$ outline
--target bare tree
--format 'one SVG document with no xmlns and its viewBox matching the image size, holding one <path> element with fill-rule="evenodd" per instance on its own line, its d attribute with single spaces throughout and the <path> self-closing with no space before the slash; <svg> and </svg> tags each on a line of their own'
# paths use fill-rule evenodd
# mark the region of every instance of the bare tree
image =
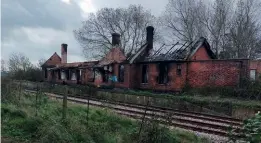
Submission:
<svg viewBox="0 0 261 143">
<path fill-rule="evenodd" d="M 9 62 L 9 71 L 12 72 L 16 72 L 21 71 L 25 72 L 28 69 L 32 67 L 32 65 L 28 57 L 27 58 L 24 54 L 20 53 L 14 53 L 10 55 Z"/>
<path fill-rule="evenodd" d="M 41 67 L 46 61 L 46 59 L 43 59 L 43 58 L 39 60 L 38 61 L 37 67 L 40 68 L 41 68 Z"/>
<path fill-rule="evenodd" d="M 14 79 L 20 79 L 18 80 L 24 79 L 22 80 L 38 81 L 42 81 L 43 79 L 42 71 L 39 66 L 43 61 L 44 60 L 39 60 L 39 65 L 36 65 L 36 66 L 31 63 L 28 57 L 27 57 L 22 53 L 14 53 L 10 55 L 9 60 L 9 69 L 10 77 Z"/>
<path fill-rule="evenodd" d="M 228 38 L 229 40 L 226 51 L 228 51 L 228 53 L 236 53 L 234 54 L 230 54 L 230 57 L 235 58 L 255 58 L 259 52 L 260 54 L 261 52 L 261 33 L 260 20 L 259 22 L 257 16 L 260 16 L 260 12 L 261 2 L 257 0 L 239 0 L 237 4 L 237 6 L 233 20 L 232 26 L 229 33 Z"/>
<path fill-rule="evenodd" d="M 208 3 L 200 0 L 170 0 L 166 8 L 166 11 L 163 16 L 162 25 L 164 25 L 174 36 L 176 38 L 183 41 L 193 41 L 199 37 L 202 36 L 206 37 L 209 41 L 212 48 L 215 52 L 217 57 L 222 58 L 255 58 L 261 51 L 261 34 L 260 19 L 259 22 L 257 16 L 260 16 L 261 7 L 260 0 L 215 0 L 214 3 L 209 1 Z M 237 1 L 237 5 L 233 4 Z"/>
<path fill-rule="evenodd" d="M 117 9 L 109 8 L 104 8 L 100 10 L 96 13 L 91 13 L 86 21 L 83 22 L 82 27 L 74 31 L 75 36 L 76 38 L 83 48 L 83 51 L 86 57 L 103 57 L 111 48 L 111 33 L 119 33 L 121 36 L 121 47 L 127 57 L 133 53 L 145 42 L 146 30 L 146 26 L 154 24 L 155 18 L 150 12 L 146 10 L 140 6 L 132 5 L 127 8 L 115 8 Z M 92 53 L 92 55 L 89 54 Z"/>
<path fill-rule="evenodd" d="M 7 71 L 6 66 L 6 61 L 2 59 L 1 60 L 1 71 Z"/>
<path fill-rule="evenodd" d="M 164 24 L 167 29 L 170 29 L 166 31 L 171 31 L 172 34 L 179 40 L 189 42 L 193 41 L 198 38 L 197 37 L 206 35 L 205 34 L 205 28 L 200 23 L 200 19 L 199 14 L 201 14 L 204 12 L 202 7 L 203 2 L 198 0 L 170 0 L 168 4 L 167 5 L 166 10 L 161 21 L 162 21 L 163 26 Z"/>
<path fill-rule="evenodd" d="M 199 15 L 202 24 L 204 24 L 205 28 L 208 30 L 209 36 L 208 38 L 211 44 L 212 49 L 214 50 L 217 57 L 219 57 L 219 53 L 221 50 L 224 51 L 224 46 L 226 42 L 226 35 L 228 32 L 231 25 L 231 21 L 230 21 L 232 14 L 232 9 L 231 4 L 232 6 L 232 0 L 215 0 L 214 4 L 211 3 L 210 5 L 206 7 L 206 12 L 203 13 Z"/>
</svg>

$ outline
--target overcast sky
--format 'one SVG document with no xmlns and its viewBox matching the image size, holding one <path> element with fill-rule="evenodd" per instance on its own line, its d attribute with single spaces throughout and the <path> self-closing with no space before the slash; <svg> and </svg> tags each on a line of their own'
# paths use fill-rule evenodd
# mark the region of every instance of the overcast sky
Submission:
<svg viewBox="0 0 261 143">
<path fill-rule="evenodd" d="M 129 4 L 139 4 L 152 12 L 156 16 L 160 14 L 164 9 L 167 3 L 167 0 L 154 1 L 150 0 L 78 0 L 2 0 L 1 7 L 2 12 L 1 13 L 1 39 L 2 53 L 1 58 L 7 60 L 9 55 L 13 52 L 23 52 L 33 63 L 37 63 L 40 58 L 48 59 L 56 51 L 60 56 L 60 47 L 61 43 L 68 43 L 68 62 L 84 61 L 85 60 L 80 47 L 73 35 L 72 31 L 80 27 L 83 20 L 87 17 L 89 12 L 94 12 L 103 7 L 110 7 L 114 8 L 119 7 L 128 7 Z"/>
</svg>

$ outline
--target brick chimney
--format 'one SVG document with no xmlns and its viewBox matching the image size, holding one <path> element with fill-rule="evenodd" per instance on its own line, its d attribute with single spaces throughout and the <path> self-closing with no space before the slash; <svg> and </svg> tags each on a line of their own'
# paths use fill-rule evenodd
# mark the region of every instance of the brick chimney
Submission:
<svg viewBox="0 0 261 143">
<path fill-rule="evenodd" d="M 118 45 L 119 47 L 120 43 L 120 34 L 116 33 L 112 33 L 112 46 L 117 46 Z"/>
<path fill-rule="evenodd" d="M 146 28 L 146 33 L 147 31 L 146 39 L 147 45 L 148 43 L 146 51 L 147 55 L 148 55 L 153 48 L 153 42 L 154 28 L 153 26 L 149 26 L 147 27 Z"/>
<path fill-rule="evenodd" d="M 69 45 L 65 44 L 61 44 L 61 63 L 67 63 L 67 46 Z"/>
</svg>

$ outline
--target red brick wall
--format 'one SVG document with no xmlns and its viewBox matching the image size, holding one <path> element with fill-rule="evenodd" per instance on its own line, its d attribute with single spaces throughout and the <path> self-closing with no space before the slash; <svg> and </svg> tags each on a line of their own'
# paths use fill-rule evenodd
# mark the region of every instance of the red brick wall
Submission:
<svg viewBox="0 0 261 143">
<path fill-rule="evenodd" d="M 140 87 L 142 89 L 161 90 L 165 90 L 169 91 L 171 90 L 175 91 L 179 91 L 184 87 L 186 80 L 186 63 L 178 63 L 181 64 L 181 75 L 177 75 L 177 63 L 169 63 L 169 70 L 168 74 L 169 78 L 170 78 L 168 83 L 166 84 L 159 84 L 157 80 L 157 79 L 159 72 L 157 68 L 157 63 L 150 63 L 152 64 L 148 64 L 148 83 L 144 84 L 145 83 L 141 83 L 141 67 L 142 65 L 139 66 L 139 74 L 137 74 Z"/>
<path fill-rule="evenodd" d="M 47 70 L 47 74 L 48 72 L 47 77 L 47 81 L 51 81 L 52 77 L 51 76 L 51 71 Z"/>
<path fill-rule="evenodd" d="M 108 59 L 118 61 L 122 61 L 126 59 L 125 55 L 123 53 L 120 48 L 114 48 L 110 50 L 112 51 L 107 54 L 105 59 Z"/>
<path fill-rule="evenodd" d="M 49 66 L 50 65 L 55 65 L 61 63 L 61 58 L 57 55 L 56 51 L 45 63 L 45 65 Z M 46 78 L 43 80 L 47 81 L 50 81 L 51 79 L 51 72 L 49 71 L 47 71 L 48 76 L 46 80 Z M 45 69 L 44 67 L 42 70 L 44 75 Z"/>
<path fill-rule="evenodd" d="M 123 64 L 125 69 L 124 72 L 124 82 L 119 82 L 115 83 L 115 87 L 124 88 L 130 88 L 130 76 L 131 72 L 130 68 L 130 64 Z M 96 85 L 96 86 L 99 85 L 104 85 L 108 86 L 112 85 L 112 81 L 109 80 L 108 82 L 103 82 L 102 80 L 102 76 L 101 78 L 95 77 L 95 82 L 93 83 L 94 82 L 90 82 L 86 81 L 85 83 L 92 83 Z M 113 74 L 111 75 L 115 75 L 119 81 L 119 65 L 121 64 L 113 64 Z"/>
<path fill-rule="evenodd" d="M 119 63 L 125 60 L 126 60 L 126 58 L 124 54 L 121 50 L 120 48 L 112 48 L 108 54 L 106 54 L 106 55 L 99 63 L 99 64 L 108 63 L 106 62 L 111 61 Z"/>
<path fill-rule="evenodd" d="M 46 62 L 45 64 L 48 65 L 55 65 L 61 63 L 61 59 L 55 52 Z"/>
<path fill-rule="evenodd" d="M 190 59 L 191 60 L 210 60 L 211 59 L 208 54 L 204 46 L 200 47 Z"/>
<path fill-rule="evenodd" d="M 92 82 L 91 79 L 92 77 L 93 79 L 93 73 L 92 69 L 88 68 L 84 69 L 83 68 L 82 73 L 81 80 L 83 84 L 87 84 L 88 83 L 89 84 L 90 83 L 94 83 L 94 81 Z"/>
<path fill-rule="evenodd" d="M 66 83 L 73 84 L 77 84 L 77 80 L 71 80 L 63 79 L 65 80 L 59 79 L 58 78 L 58 71 L 54 71 L 54 75 L 55 77 L 53 81 L 56 83 L 62 83 L 64 80 Z M 47 81 L 50 81 L 51 83 L 52 79 L 51 72 L 53 71 L 48 71 L 48 77 Z M 80 82 L 82 79 L 83 78 L 80 78 Z"/>
<path fill-rule="evenodd" d="M 130 75 L 129 80 L 130 88 L 132 88 L 136 89 L 140 87 L 141 81 L 141 69 L 139 64 L 132 64 L 130 65 L 130 69 L 129 73 L 130 71 L 129 77 Z"/>
<path fill-rule="evenodd" d="M 186 82 L 193 87 L 217 86 L 235 86 L 239 85 L 240 81 L 240 76 L 245 76 L 241 74 L 241 61 L 226 61 L 212 60 L 210 61 L 195 61 L 191 62 L 181 63 L 181 75 L 177 75 L 177 63 L 170 63 L 170 67 L 168 75 L 170 77 L 170 81 L 166 84 L 158 84 L 157 77 L 158 75 L 157 64 L 155 63 L 148 64 L 149 68 L 148 73 L 149 71 L 149 76 L 148 83 L 146 84 L 141 83 L 141 65 L 139 65 L 138 71 L 135 75 L 135 80 L 139 82 L 134 84 L 138 85 L 142 89 L 160 90 L 175 91 L 181 91 L 184 86 L 185 86 Z"/>
<path fill-rule="evenodd" d="M 114 85 L 117 87 L 129 88 L 130 84 L 130 75 L 131 71 L 130 68 L 130 64 L 123 64 L 124 66 L 124 70 L 125 68 L 124 73 L 124 82 L 118 82 Z M 114 64 L 114 75 L 116 75 L 118 80 L 119 80 L 119 65 L 121 64 Z"/>
<path fill-rule="evenodd" d="M 241 63 L 237 61 L 232 61 L 216 60 L 212 60 L 210 61 L 198 61 L 190 62 L 188 67 L 188 82 L 191 87 L 195 87 L 214 86 L 234 86 L 239 85 L 240 81 Z"/>
<path fill-rule="evenodd" d="M 261 60 L 250 60 L 250 64 L 249 71 L 250 73 L 250 70 L 256 70 L 256 79 L 260 78 L 258 77 L 261 76 Z"/>
</svg>

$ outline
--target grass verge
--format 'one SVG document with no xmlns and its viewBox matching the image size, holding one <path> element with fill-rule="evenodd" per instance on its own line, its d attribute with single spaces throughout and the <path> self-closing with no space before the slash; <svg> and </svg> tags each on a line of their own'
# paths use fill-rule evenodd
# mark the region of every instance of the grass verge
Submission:
<svg viewBox="0 0 261 143">
<path fill-rule="evenodd" d="M 67 118 L 62 121 L 62 106 L 61 102 L 48 99 L 45 95 L 39 95 L 37 101 L 35 96 L 24 94 L 19 100 L 11 96 L 1 104 L 2 136 L 17 142 L 76 142 L 103 143 L 134 143 L 140 141 L 144 143 L 162 142 L 167 143 L 180 143 L 178 142 L 187 143 L 195 143 L 208 142 L 208 141 L 188 132 L 183 132 L 174 130 L 170 130 L 150 122 L 146 122 L 139 138 L 138 134 L 140 123 L 118 115 L 107 109 L 93 108 L 95 107 L 90 108 L 88 122 L 87 124 L 87 110 L 85 106 L 68 103 Z"/>
</svg>

